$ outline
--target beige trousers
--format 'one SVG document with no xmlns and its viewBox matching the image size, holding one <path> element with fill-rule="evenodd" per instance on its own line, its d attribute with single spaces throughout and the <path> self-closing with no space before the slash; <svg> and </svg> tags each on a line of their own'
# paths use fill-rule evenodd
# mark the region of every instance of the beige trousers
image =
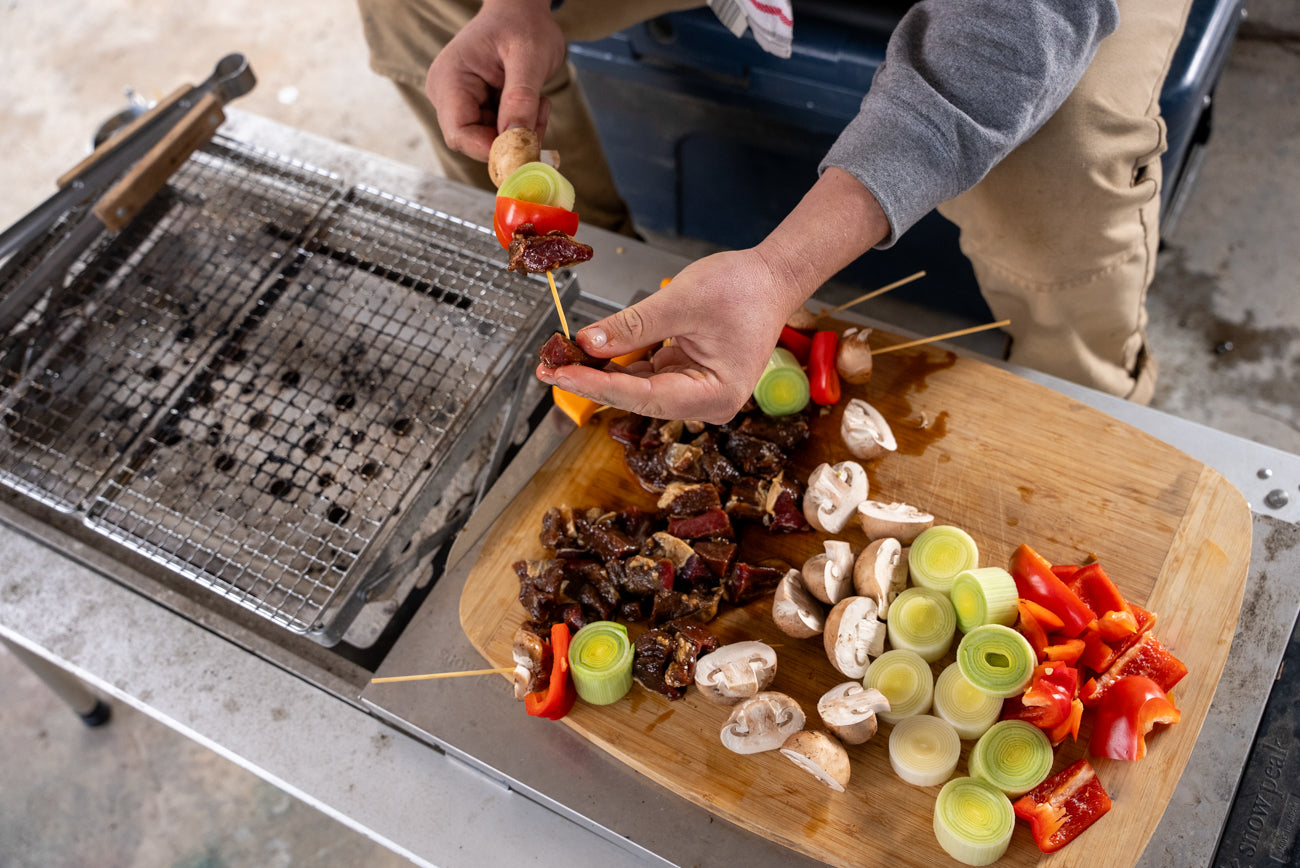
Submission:
<svg viewBox="0 0 1300 868">
<path fill-rule="evenodd" d="M 960 227 L 962 252 L 971 260 L 984 297 L 998 319 L 1010 319 L 1010 361 L 1145 404 L 1154 394 L 1155 364 L 1145 346 L 1146 292 L 1154 274 L 1165 129 L 1157 103 L 1191 0 L 1119 0 L 1120 28 L 1103 42 L 1093 63 L 1066 102 L 1038 133 L 1001 162 L 978 185 L 938 209 Z M 358 0 L 374 71 L 391 78 L 425 128 L 448 178 L 492 190 L 484 166 L 444 146 L 434 112 L 423 92 L 425 74 L 436 53 L 478 9 L 477 0 Z M 602 154 L 589 109 L 572 68 L 566 64 L 544 87 L 552 105 L 545 147 L 558 149 L 578 195 L 577 209 L 590 224 L 632 233 L 631 219 Z M 704 4 L 699 0 L 568 0 L 555 16 L 568 38 L 578 41 L 597 39 L 659 14 Z"/>
</svg>

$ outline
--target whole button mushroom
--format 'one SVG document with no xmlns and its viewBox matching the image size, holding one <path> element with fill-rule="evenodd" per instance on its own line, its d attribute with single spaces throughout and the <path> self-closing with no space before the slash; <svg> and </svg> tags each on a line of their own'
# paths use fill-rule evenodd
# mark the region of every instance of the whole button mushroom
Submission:
<svg viewBox="0 0 1300 868">
<path fill-rule="evenodd" d="M 775 750 L 781 747 L 789 736 L 803 729 L 806 719 L 804 712 L 797 702 L 786 694 L 774 691 L 764 691 L 737 704 L 721 730 L 720 739 L 726 748 L 740 754 L 749 754 Z"/>
<path fill-rule="evenodd" d="M 886 624 L 877 619 L 877 607 L 874 598 L 853 596 L 838 602 L 827 618 L 824 634 L 824 646 L 828 657 L 835 668 L 849 678 L 860 679 L 864 676 L 871 660 L 883 654 L 886 635 Z"/>
<path fill-rule="evenodd" d="M 844 743 L 854 745 L 865 743 L 876 734 L 878 728 L 877 713 L 890 711 L 890 704 L 887 697 L 876 688 L 867 688 L 857 681 L 848 681 L 831 688 L 818 701 L 818 713 L 825 727 Z"/>
<path fill-rule="evenodd" d="M 772 647 L 760 641 L 743 641 L 725 645 L 699 658 L 695 669 L 695 684 L 705 697 L 720 704 L 733 705 L 766 689 L 774 680 L 777 668 L 777 655 Z"/>
</svg>

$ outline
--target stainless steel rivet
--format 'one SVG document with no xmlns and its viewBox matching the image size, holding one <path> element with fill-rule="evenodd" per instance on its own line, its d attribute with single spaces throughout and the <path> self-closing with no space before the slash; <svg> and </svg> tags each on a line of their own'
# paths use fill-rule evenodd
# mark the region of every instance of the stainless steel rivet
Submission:
<svg viewBox="0 0 1300 868">
<path fill-rule="evenodd" d="M 1262 468 L 1257 471 L 1257 477 L 1260 479 L 1268 479 L 1272 477 L 1273 471 L 1269 468 Z"/>
<path fill-rule="evenodd" d="M 1272 509 L 1280 509 L 1288 505 L 1290 498 L 1287 492 L 1281 489 L 1274 489 L 1267 494 L 1265 498 L 1265 504 Z"/>
</svg>

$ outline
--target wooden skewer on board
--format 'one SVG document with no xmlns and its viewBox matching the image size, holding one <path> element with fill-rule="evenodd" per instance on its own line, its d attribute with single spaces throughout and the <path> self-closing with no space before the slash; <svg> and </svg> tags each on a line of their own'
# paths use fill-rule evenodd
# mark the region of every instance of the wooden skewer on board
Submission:
<svg viewBox="0 0 1300 868">
<path fill-rule="evenodd" d="M 871 350 L 871 354 L 875 355 L 903 349 L 987 330 L 1004 326 L 1010 323 L 1010 318 L 986 324 L 957 330 L 928 337 L 905 342 L 885 347 Z"/>
<path fill-rule="evenodd" d="M 508 674 L 514 672 L 514 667 L 500 667 L 475 670 L 460 671 L 376 678 L 371 679 L 371 683 L 391 683 L 461 677 L 494 674 Z"/>
<path fill-rule="evenodd" d="M 925 276 L 926 272 L 923 270 L 867 293 L 850 301 L 833 308 L 827 309 L 816 315 L 817 319 L 828 317 L 899 287 Z"/>
<path fill-rule="evenodd" d="M 552 295 L 562 328 L 563 333 L 566 339 L 571 339 L 571 337 L 554 278 L 552 273 L 549 269 L 546 273 Z"/>
</svg>

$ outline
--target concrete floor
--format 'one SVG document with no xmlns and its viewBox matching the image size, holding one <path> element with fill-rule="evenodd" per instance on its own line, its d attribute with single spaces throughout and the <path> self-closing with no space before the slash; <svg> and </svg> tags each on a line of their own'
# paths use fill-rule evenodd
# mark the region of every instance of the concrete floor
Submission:
<svg viewBox="0 0 1300 868">
<path fill-rule="evenodd" d="M 146 98 L 158 99 L 185 81 L 198 82 L 226 52 L 244 51 L 260 79 L 258 88 L 237 106 L 422 168 L 437 169 L 418 128 L 387 83 L 369 72 L 356 7 L 348 0 L 273 3 L 227 0 L 219 4 L 149 3 L 139 0 L 7 0 L 0 10 L 0 53 L 10 67 L 0 83 L 0 226 L 7 226 L 54 191 L 53 179 L 83 156 L 97 124 L 124 105 L 123 88 L 129 85 Z M 1300 153 L 1300 7 L 1291 0 L 1256 0 L 1216 97 L 1214 134 L 1190 203 L 1164 251 L 1150 298 L 1152 347 L 1160 363 L 1159 409 L 1300 454 Z M 142 714 L 117 706 L 111 726 L 89 731 L 8 654 L 0 650 L 0 681 L 7 697 L 0 711 L 0 868 L 77 866 L 270 866 L 399 865 L 405 861 Z"/>
</svg>

